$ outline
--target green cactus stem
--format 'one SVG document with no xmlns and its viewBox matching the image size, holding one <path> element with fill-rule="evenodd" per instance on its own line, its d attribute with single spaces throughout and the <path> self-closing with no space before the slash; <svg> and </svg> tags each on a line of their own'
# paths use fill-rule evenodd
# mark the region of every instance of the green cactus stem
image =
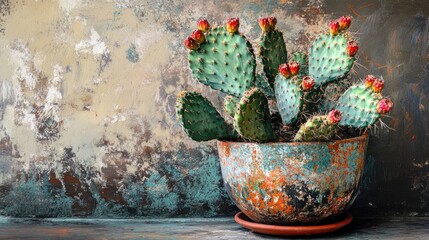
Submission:
<svg viewBox="0 0 429 240">
<path fill-rule="evenodd" d="M 303 124 L 302 124 L 294 138 L 293 141 L 303 141 L 307 142 L 312 141 L 328 141 L 334 138 L 338 128 L 337 127 L 338 122 L 341 120 L 341 112 L 337 110 L 333 110 L 326 115 L 318 115 L 312 117 Z"/>
<path fill-rule="evenodd" d="M 244 93 L 238 104 L 234 119 L 234 126 L 236 130 L 243 138 L 251 141 L 260 142 L 264 142 L 275 141 L 276 137 L 271 123 L 271 119 L 268 104 L 268 100 L 260 89 L 256 88 L 252 88 Z"/>
<path fill-rule="evenodd" d="M 236 106 L 239 100 L 238 98 L 229 95 L 225 97 L 224 102 L 224 109 L 225 113 L 232 117 L 234 117 L 236 109 Z"/>
<path fill-rule="evenodd" d="M 196 141 L 206 141 L 214 139 L 231 139 L 238 138 L 238 136 L 231 126 L 227 124 L 209 101 L 198 93 L 194 92 L 184 92 L 179 93 L 176 104 L 176 113 L 185 131 L 189 137 Z"/>
<path fill-rule="evenodd" d="M 300 70 L 298 76 L 300 78 L 301 78 L 308 75 L 309 70 L 308 59 L 307 55 L 305 53 L 301 52 L 296 52 L 292 54 L 290 58 L 290 61 L 294 61 L 300 64 Z"/>
<path fill-rule="evenodd" d="M 312 115 L 317 112 L 326 112 L 319 109 L 321 102 L 323 98 L 323 90 L 319 87 L 315 87 L 313 90 L 309 91 L 305 91 L 303 94 L 303 105 L 301 111 L 303 117 L 310 115 Z"/>
<path fill-rule="evenodd" d="M 381 94 L 375 93 L 371 88 L 364 85 L 357 85 L 349 88 L 338 100 L 337 105 L 337 109 L 343 113 L 343 117 L 339 124 L 341 126 L 346 126 L 356 128 L 366 128 L 370 126 L 376 122 L 380 117 L 380 115 L 377 111 L 377 104 L 382 98 Z"/>
<path fill-rule="evenodd" d="M 199 46 L 201 47 L 197 50 L 190 51 L 188 57 L 189 61 L 189 65 L 195 78 L 202 83 L 209 86 L 214 89 L 219 90 L 227 94 L 239 97 L 254 84 L 256 62 L 251 45 L 244 36 L 238 33 L 229 33 L 223 26 L 209 30 L 206 34 L 206 41 Z"/>
<path fill-rule="evenodd" d="M 277 107 L 282 119 L 283 124 L 287 125 L 291 125 L 296 122 L 301 111 L 303 103 L 303 93 L 300 87 L 301 83 L 300 79 L 296 76 L 291 78 L 286 78 L 279 73 L 276 78 L 275 85 L 275 93 L 277 101 Z"/>
<path fill-rule="evenodd" d="M 316 85 L 323 85 L 344 77 L 348 74 L 353 65 L 355 58 L 348 55 L 347 52 L 347 47 L 348 39 L 345 34 L 339 34 L 334 36 L 330 34 L 325 34 L 315 40 L 310 49 L 309 56 L 309 75 L 315 79 Z"/>
<path fill-rule="evenodd" d="M 278 72 L 278 68 L 280 64 L 287 62 L 287 51 L 283 36 L 283 33 L 277 30 L 271 30 L 273 31 L 263 32 L 260 37 L 259 55 L 261 64 L 266 77 L 271 86 L 273 86 L 276 77 Z"/>
<path fill-rule="evenodd" d="M 255 80 L 255 87 L 261 89 L 266 96 L 267 97 L 271 99 L 271 98 L 275 97 L 275 94 L 273 89 L 269 83 L 267 78 L 266 78 L 265 74 L 261 73 L 263 74 L 257 74 Z"/>
</svg>

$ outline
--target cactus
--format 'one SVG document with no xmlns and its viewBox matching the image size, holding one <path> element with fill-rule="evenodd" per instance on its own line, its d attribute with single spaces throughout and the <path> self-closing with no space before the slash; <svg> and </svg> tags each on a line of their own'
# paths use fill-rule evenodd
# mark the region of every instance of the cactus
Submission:
<svg viewBox="0 0 429 240">
<path fill-rule="evenodd" d="M 176 112 L 183 127 L 188 135 L 195 141 L 206 141 L 214 139 L 233 139 L 238 137 L 238 136 L 231 126 L 227 124 L 209 101 L 198 93 L 192 92 L 184 92 L 179 93 L 176 104 Z"/>
<path fill-rule="evenodd" d="M 236 98 L 232 96 L 226 96 L 224 100 L 224 109 L 226 114 L 232 117 L 234 117 L 235 112 L 236 110 L 236 106 L 239 100 L 239 99 Z"/>
<path fill-rule="evenodd" d="M 337 130 L 337 126 L 336 126 L 341 119 L 341 112 L 337 110 L 333 110 L 327 115 L 320 115 L 312 117 L 300 127 L 297 133 L 294 138 L 294 141 L 326 141 L 331 140 L 334 136 Z"/>
<path fill-rule="evenodd" d="M 282 32 L 275 30 L 275 26 L 276 20 L 274 21 L 272 16 L 271 18 L 260 18 L 259 23 L 263 31 L 262 32 L 260 38 L 259 55 L 261 64 L 266 77 L 271 86 L 273 86 L 278 70 L 279 65 L 287 61 L 287 51 Z M 265 24 L 261 23 L 263 22 L 268 22 Z"/>
<path fill-rule="evenodd" d="M 355 60 L 354 56 L 349 56 L 347 52 L 348 41 L 349 41 L 345 34 L 332 35 L 330 34 L 325 34 L 318 38 L 311 46 L 309 56 L 309 75 L 315 79 L 316 85 L 323 85 L 346 76 L 352 67 Z"/>
<path fill-rule="evenodd" d="M 256 88 L 252 88 L 244 93 L 237 106 L 236 112 L 234 118 L 234 126 L 238 133 L 245 139 L 257 142 L 263 142 L 274 141 L 276 138 L 270 119 L 270 114 L 268 106 L 268 100 L 260 89 Z"/>
<path fill-rule="evenodd" d="M 212 88 L 237 97 L 241 97 L 242 93 L 253 86 L 256 65 L 252 47 L 245 37 L 236 32 L 232 33 L 228 32 L 223 26 L 206 31 L 205 36 L 205 42 L 202 43 L 197 50 L 191 50 L 188 55 L 189 65 L 195 78 L 202 83 Z"/>
<path fill-rule="evenodd" d="M 268 81 L 268 80 L 264 74 L 257 74 L 256 77 L 255 82 L 255 86 L 263 91 L 263 92 L 268 98 L 272 98 L 275 97 L 275 94 L 273 89 Z"/>
<path fill-rule="evenodd" d="M 299 114 L 300 114 L 303 103 L 303 94 L 300 88 L 301 83 L 298 77 L 286 78 L 282 75 L 278 74 L 275 81 L 275 93 L 277 101 L 277 105 L 279 113 L 280 113 L 283 124 L 288 125 L 295 123 L 298 118 Z"/>
<path fill-rule="evenodd" d="M 355 61 L 359 46 L 346 31 L 351 23 L 351 17 L 343 16 L 329 24 L 329 31 L 316 39 L 309 49 L 309 55 L 299 51 L 291 54 L 288 63 L 286 48 L 283 37 L 283 33 L 276 29 L 277 18 L 271 17 L 261 18 L 257 21 L 262 30 L 258 48 L 258 60 L 256 64 L 252 46 L 249 41 L 239 33 L 240 22 L 238 18 L 228 18 L 225 26 L 211 27 L 206 18 L 198 21 L 197 28 L 183 43 L 189 50 L 189 66 L 195 78 L 202 83 L 226 94 L 223 106 L 225 113 L 232 118 L 233 126 L 229 126 L 208 100 L 197 93 L 182 92 L 177 99 L 177 115 L 185 130 L 192 139 L 199 141 L 205 141 L 213 139 L 232 139 L 259 142 L 282 141 L 329 141 L 339 137 L 352 135 L 375 124 L 381 117 L 392 109 L 394 103 L 389 99 L 381 96 L 385 80 L 370 75 L 365 79 L 365 83 L 353 86 L 349 73 Z"/>
<path fill-rule="evenodd" d="M 302 52 L 296 52 L 292 54 L 290 60 L 291 61 L 297 62 L 300 66 L 300 71 L 298 74 L 299 78 L 303 78 L 303 77 L 308 75 L 308 58 L 306 54 Z"/>
<path fill-rule="evenodd" d="M 380 92 L 380 85 L 384 85 L 381 79 L 376 79 L 373 83 L 369 83 L 362 85 L 353 86 L 346 91 L 338 100 L 337 109 L 343 113 L 343 117 L 339 125 L 356 128 L 365 128 L 375 123 L 380 118 L 382 114 L 385 114 L 390 111 L 394 104 L 388 98 L 383 98 Z"/>
</svg>

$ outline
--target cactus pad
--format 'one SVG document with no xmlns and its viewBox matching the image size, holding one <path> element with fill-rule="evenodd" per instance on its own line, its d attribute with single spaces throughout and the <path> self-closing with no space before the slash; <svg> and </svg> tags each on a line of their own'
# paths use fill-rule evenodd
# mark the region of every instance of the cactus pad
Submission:
<svg viewBox="0 0 429 240">
<path fill-rule="evenodd" d="M 302 52 L 296 52 L 292 54 L 290 58 L 290 61 L 294 61 L 299 63 L 300 67 L 300 70 L 298 74 L 299 78 L 301 78 L 307 75 L 308 75 L 308 58 L 306 54 Z"/>
<path fill-rule="evenodd" d="M 329 34 L 325 34 L 318 38 L 311 46 L 309 56 L 309 75 L 314 78 L 316 85 L 323 85 L 325 84 L 346 76 L 352 67 L 355 60 L 355 58 L 347 55 L 347 46 L 348 38 L 343 34 L 333 36 Z"/>
<path fill-rule="evenodd" d="M 380 115 L 377 111 L 377 105 L 380 99 L 382 98 L 380 94 L 374 93 L 371 89 L 363 85 L 360 85 L 349 88 L 339 99 L 336 107 L 342 114 L 342 118 L 339 124 L 341 126 L 347 126 L 357 128 L 365 128 L 371 125 L 377 121 L 380 117 Z"/>
<path fill-rule="evenodd" d="M 261 59 L 261 65 L 263 66 L 263 70 L 271 86 L 273 86 L 276 77 L 278 72 L 279 65 L 287 62 L 287 51 L 282 32 L 275 30 L 271 31 L 262 33 L 260 39 L 259 55 Z"/>
<path fill-rule="evenodd" d="M 229 116 L 234 117 L 236 109 L 236 105 L 237 105 L 239 99 L 238 99 L 234 97 L 229 95 L 230 96 L 226 96 L 224 100 L 224 105 L 225 114 L 226 112 Z"/>
<path fill-rule="evenodd" d="M 206 33 L 206 41 L 202 44 L 198 50 L 190 51 L 188 57 L 190 67 L 195 78 L 202 83 L 222 92 L 239 97 L 248 89 L 253 85 L 255 72 L 255 68 L 256 64 L 251 44 L 247 41 L 245 37 L 237 33 L 232 34 L 226 31 L 224 27 L 218 27 L 211 30 Z"/>
<path fill-rule="evenodd" d="M 290 125 L 294 123 L 297 120 L 303 105 L 303 94 L 300 88 L 300 82 L 298 77 L 286 78 L 279 73 L 276 78 L 275 85 L 275 93 L 277 100 L 277 104 L 278 110 L 281 116 L 283 124 Z"/>
<path fill-rule="evenodd" d="M 234 126 L 237 131 L 242 137 L 251 141 L 260 142 L 265 142 L 274 141 L 276 138 L 271 122 L 270 114 L 268 104 L 268 100 L 260 89 L 256 88 L 252 88 L 244 93 L 238 104 L 234 119 Z"/>
<path fill-rule="evenodd" d="M 178 96 L 176 104 L 176 109 L 177 115 L 186 133 L 195 141 L 206 141 L 214 139 L 229 139 L 238 137 L 231 126 L 227 124 L 209 101 L 198 93 L 192 92 L 181 92 Z"/>
<path fill-rule="evenodd" d="M 332 139 L 335 135 L 337 128 L 337 126 L 329 123 L 326 115 L 320 115 L 318 116 L 314 116 L 308 120 L 303 124 L 301 126 L 294 138 L 293 141 L 303 141 L 307 142 L 312 141 L 327 141 Z"/>
<path fill-rule="evenodd" d="M 255 86 L 263 91 L 263 92 L 268 98 L 272 98 L 275 97 L 275 94 L 273 89 L 269 83 L 268 80 L 263 73 L 261 74 L 257 74 L 255 80 Z"/>
<path fill-rule="evenodd" d="M 319 108 L 321 104 L 321 101 L 323 101 L 323 90 L 319 87 L 317 87 L 310 91 L 305 91 L 303 94 L 303 106 L 301 112 L 305 114 L 301 114 L 303 115 L 312 115 L 317 112 L 325 112 L 320 110 Z"/>
</svg>

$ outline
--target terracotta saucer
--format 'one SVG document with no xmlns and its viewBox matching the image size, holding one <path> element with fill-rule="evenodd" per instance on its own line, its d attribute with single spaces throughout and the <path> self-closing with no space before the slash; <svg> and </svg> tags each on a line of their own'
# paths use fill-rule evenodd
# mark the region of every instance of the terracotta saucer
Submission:
<svg viewBox="0 0 429 240">
<path fill-rule="evenodd" d="M 322 225 L 306 226 L 285 226 L 264 224 L 260 223 L 256 223 L 251 220 L 241 212 L 240 212 L 235 215 L 234 219 L 237 223 L 250 230 L 254 232 L 259 233 L 270 235 L 285 236 L 302 236 L 317 235 L 329 233 L 333 232 L 342 228 L 349 224 L 352 220 L 352 216 L 349 212 L 344 219 L 334 223 Z"/>
</svg>

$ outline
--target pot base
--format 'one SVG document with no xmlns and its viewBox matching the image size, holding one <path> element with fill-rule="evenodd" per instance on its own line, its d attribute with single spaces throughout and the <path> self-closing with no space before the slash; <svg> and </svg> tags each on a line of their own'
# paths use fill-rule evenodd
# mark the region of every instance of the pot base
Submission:
<svg viewBox="0 0 429 240">
<path fill-rule="evenodd" d="M 260 223 L 256 223 L 250 220 L 244 213 L 240 212 L 235 215 L 234 219 L 237 223 L 246 228 L 254 232 L 263 234 L 281 236 L 304 236 L 317 235 L 329 233 L 336 231 L 344 227 L 350 223 L 354 217 L 348 212 L 345 218 L 337 222 L 329 224 L 322 225 L 304 226 L 285 226 L 264 224 Z"/>
</svg>

